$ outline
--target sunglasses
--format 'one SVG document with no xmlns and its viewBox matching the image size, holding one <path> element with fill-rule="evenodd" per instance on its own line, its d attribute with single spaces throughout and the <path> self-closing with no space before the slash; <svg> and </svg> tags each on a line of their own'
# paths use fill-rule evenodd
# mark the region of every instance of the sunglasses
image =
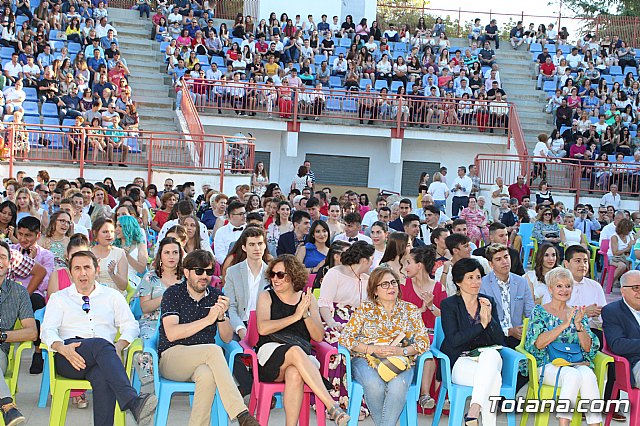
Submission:
<svg viewBox="0 0 640 426">
<path fill-rule="evenodd" d="M 279 271 L 277 272 L 271 271 L 269 274 L 269 276 L 272 280 L 275 276 L 276 277 L 279 279 L 284 279 L 284 278 L 287 274 L 287 273 L 283 271 Z"/>
<path fill-rule="evenodd" d="M 194 271 L 196 275 L 200 276 L 204 274 L 205 272 L 207 275 L 208 276 L 213 276 L 215 271 L 215 269 L 213 268 L 207 268 L 209 269 L 203 268 L 194 268 L 189 270 Z"/>
<path fill-rule="evenodd" d="M 88 296 L 82 296 L 83 303 L 82 308 L 83 311 L 88 314 L 90 310 L 90 304 L 89 302 L 90 300 Z"/>
</svg>

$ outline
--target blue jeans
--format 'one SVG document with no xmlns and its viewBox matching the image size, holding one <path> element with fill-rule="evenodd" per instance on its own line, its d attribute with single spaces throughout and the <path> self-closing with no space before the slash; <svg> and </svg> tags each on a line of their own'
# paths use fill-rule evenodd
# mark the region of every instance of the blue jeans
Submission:
<svg viewBox="0 0 640 426">
<path fill-rule="evenodd" d="M 353 357 L 352 364 L 353 378 L 364 387 L 364 397 L 373 419 L 376 426 L 395 426 L 397 423 L 404 408 L 408 389 L 413 380 L 414 373 L 414 369 L 412 368 L 401 373 L 389 382 L 385 382 L 373 368 L 369 366 L 368 362 L 363 358 L 359 357 Z"/>
<path fill-rule="evenodd" d="M 438 208 L 442 213 L 445 213 L 446 200 L 434 200 L 434 206 Z"/>
</svg>

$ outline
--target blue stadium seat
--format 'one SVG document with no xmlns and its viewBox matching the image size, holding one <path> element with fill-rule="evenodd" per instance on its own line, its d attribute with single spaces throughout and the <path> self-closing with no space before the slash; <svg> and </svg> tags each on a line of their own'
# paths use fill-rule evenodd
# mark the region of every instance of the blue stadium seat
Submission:
<svg viewBox="0 0 640 426">
<path fill-rule="evenodd" d="M 605 74 L 601 75 L 602 79 L 604 79 L 610 87 L 612 85 L 614 81 L 612 76 L 610 75 L 603 75 Z"/>
<path fill-rule="evenodd" d="M 235 38 L 235 36 L 232 40 L 232 43 L 238 43 L 236 44 L 241 45 L 243 41 L 243 39 L 241 38 Z"/>
<path fill-rule="evenodd" d="M 351 46 L 352 42 L 348 37 L 344 37 L 340 39 L 339 46 L 342 47 L 348 48 Z"/>
<path fill-rule="evenodd" d="M 411 93 L 412 89 L 414 85 L 414 83 L 412 82 L 408 82 L 407 84 L 406 91 L 407 93 Z"/>
<path fill-rule="evenodd" d="M 556 89 L 555 82 L 553 81 L 544 81 L 543 88 L 543 89 L 545 92 L 553 94 L 554 93 Z"/>
<path fill-rule="evenodd" d="M 31 131 L 33 131 L 29 133 L 29 144 L 32 149 L 43 147 L 39 144 L 38 140 L 41 134 L 32 132 L 40 130 L 40 118 L 33 116 L 24 116 L 24 122 L 27 123 L 26 129 Z M 13 119 L 13 117 L 10 118 Z"/>
<path fill-rule="evenodd" d="M 169 46 L 170 42 L 161 42 L 160 44 L 159 51 L 163 53 L 165 52 L 167 46 Z"/>
<path fill-rule="evenodd" d="M 21 27 L 23 23 L 28 21 L 29 19 L 27 16 L 23 15 L 18 15 L 20 16 L 16 16 L 15 20 L 16 24 L 16 29 L 21 28 Z"/>
<path fill-rule="evenodd" d="M 539 43 L 532 43 L 530 47 L 530 52 L 535 52 L 539 53 L 542 52 L 542 45 Z"/>
<path fill-rule="evenodd" d="M 82 50 L 82 48 L 80 44 L 75 42 L 69 42 L 67 47 L 68 47 L 69 52 L 70 56 L 72 54 L 76 54 Z"/>
<path fill-rule="evenodd" d="M 631 131 L 630 132 L 630 137 L 635 138 L 637 135 L 637 131 L 633 130 Z"/>
<path fill-rule="evenodd" d="M 59 122 L 57 118 L 49 117 L 45 117 L 43 120 L 43 130 L 53 132 L 47 135 L 50 142 L 47 148 L 54 149 L 64 149 L 64 140 L 65 136 L 60 132 L 58 127 L 46 128 L 45 125 L 55 126 L 59 126 Z"/>
<path fill-rule="evenodd" d="M 343 101 L 343 111 L 346 112 L 355 113 L 357 110 L 357 106 L 356 99 L 354 98 L 348 98 Z"/>
<path fill-rule="evenodd" d="M 209 57 L 206 55 L 197 55 L 197 57 L 201 65 L 201 66 L 208 65 L 209 63 Z"/>
<path fill-rule="evenodd" d="M 347 51 L 347 48 L 345 47 L 336 47 L 335 51 L 335 55 L 338 56 L 341 54 L 342 54 L 346 55 Z"/>
<path fill-rule="evenodd" d="M 386 80 L 382 80 L 376 80 L 375 85 L 375 90 L 378 91 L 382 89 L 383 88 L 387 88 L 388 90 L 388 85 Z"/>
<path fill-rule="evenodd" d="M 26 101 L 28 101 L 37 102 L 38 100 L 37 92 L 36 88 L 32 87 L 24 87 L 23 90 L 25 92 L 26 96 Z"/>
<path fill-rule="evenodd" d="M 6 46 L 0 48 L 0 58 L 3 59 L 11 59 L 11 55 L 14 53 L 14 49 L 10 47 L 6 47 Z"/>
<path fill-rule="evenodd" d="M 613 77 L 613 81 L 616 82 L 618 82 L 621 86 L 622 84 L 623 86 L 625 77 L 622 75 L 617 75 Z"/>
<path fill-rule="evenodd" d="M 627 66 L 624 68 L 623 75 L 625 75 L 625 76 L 630 72 L 632 73 L 634 77 L 636 77 L 638 76 L 637 69 L 631 66 Z"/>
<path fill-rule="evenodd" d="M 53 117 L 58 118 L 58 107 L 56 104 L 52 103 L 44 103 L 42 106 L 42 114 L 45 118 L 48 117 Z"/>
<path fill-rule="evenodd" d="M 63 41 L 57 40 L 59 41 L 54 41 L 53 44 L 54 50 L 59 52 L 65 45 L 64 41 Z"/>
<path fill-rule="evenodd" d="M 26 116 L 27 115 L 39 117 L 40 115 L 38 110 L 38 106 L 37 102 L 36 102 L 27 101 L 23 102 L 22 106 L 24 110 L 24 115 Z"/>
<path fill-rule="evenodd" d="M 366 89 L 366 85 L 369 84 L 373 85 L 371 79 L 363 78 L 360 81 L 360 88 L 361 90 L 365 90 Z"/>
<path fill-rule="evenodd" d="M 326 109 L 328 111 L 340 111 L 341 109 L 340 102 L 339 98 L 331 96 L 327 98 Z"/>
<path fill-rule="evenodd" d="M 403 86 L 403 83 L 400 81 L 392 81 L 391 86 L 391 90 L 393 93 L 397 93 L 398 89 Z"/>
<path fill-rule="evenodd" d="M 401 52 L 407 52 L 407 44 L 405 43 L 396 43 L 394 50 L 394 51 Z"/>
<path fill-rule="evenodd" d="M 326 56 L 324 55 L 315 55 L 314 60 L 316 65 L 321 65 L 322 62 L 326 60 Z"/>
<path fill-rule="evenodd" d="M 595 117 L 591 116 L 590 119 L 591 122 L 595 124 L 596 123 L 599 121 L 598 117 Z"/>
<path fill-rule="evenodd" d="M 129 153 L 140 153 L 141 151 L 138 141 L 138 137 L 129 137 L 124 139 L 129 147 Z"/>
<path fill-rule="evenodd" d="M 40 126 L 40 119 L 39 117 L 31 116 L 25 116 L 24 118 L 24 122 L 27 124 L 36 125 Z M 36 129 L 38 129 L 38 127 L 31 126 L 27 126 L 27 128 Z"/>
<path fill-rule="evenodd" d="M 618 75 L 622 75 L 622 68 L 619 66 L 611 66 L 609 69 L 609 71 L 610 75 L 614 76 Z"/>
<path fill-rule="evenodd" d="M 215 63 L 219 66 L 217 67 L 224 67 L 225 63 L 225 59 L 219 56 L 213 56 L 211 59 L 211 64 Z"/>
<path fill-rule="evenodd" d="M 574 46 L 566 45 L 560 45 L 559 47 L 562 51 L 563 54 L 566 55 L 570 54 L 573 47 Z"/>
<path fill-rule="evenodd" d="M 342 87 L 342 83 L 340 77 L 338 76 L 330 76 L 329 83 L 331 88 L 338 88 Z"/>
<path fill-rule="evenodd" d="M 293 68 L 297 70 L 299 74 L 300 70 L 300 64 L 298 63 L 294 63 L 293 66 Z"/>
<path fill-rule="evenodd" d="M 75 119 L 69 118 L 65 119 L 64 119 L 62 123 L 63 126 L 75 126 Z"/>
<path fill-rule="evenodd" d="M 563 125 L 564 126 L 561 126 L 560 130 L 560 134 L 564 133 L 567 130 L 571 128 L 571 127 Z"/>
</svg>

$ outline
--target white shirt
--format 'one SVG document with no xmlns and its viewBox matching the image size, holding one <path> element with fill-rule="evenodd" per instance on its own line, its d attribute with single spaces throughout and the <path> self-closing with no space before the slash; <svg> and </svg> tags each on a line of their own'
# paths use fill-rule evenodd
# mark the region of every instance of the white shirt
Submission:
<svg viewBox="0 0 640 426">
<path fill-rule="evenodd" d="M 463 197 L 467 196 L 468 197 L 470 193 L 473 186 L 472 180 L 466 175 L 462 177 L 456 176 L 451 186 L 451 190 L 453 193 L 454 197 Z M 460 183 L 461 189 L 456 191 L 455 186 Z"/>
<path fill-rule="evenodd" d="M 117 332 L 121 333 L 120 340 L 132 342 L 139 336 L 139 327 L 125 299 L 120 292 L 96 282 L 95 288 L 89 296 L 89 303 L 90 309 L 88 313 L 82 310 L 83 301 L 74 284 L 53 294 L 49 300 L 42 325 L 41 336 L 43 342 L 51 348 L 53 343 L 76 337 L 89 338 L 102 338 L 110 342 L 114 342 Z"/>
<path fill-rule="evenodd" d="M 443 285 L 448 296 L 456 295 L 457 288 L 453 281 L 451 268 L 450 268 L 446 277 L 446 283 L 443 283 L 441 280 L 444 269 L 444 265 L 442 265 L 435 271 L 435 280 Z M 471 259 L 472 258 L 478 261 L 482 265 L 485 274 L 491 273 L 491 268 L 486 258 L 478 256 L 471 255 Z"/>
<path fill-rule="evenodd" d="M 19 73 L 23 72 L 23 68 L 22 67 L 19 63 L 13 64 L 13 62 L 9 62 L 3 67 L 4 71 L 8 72 L 9 76 L 14 77 L 18 77 Z"/>
<path fill-rule="evenodd" d="M 248 321 L 250 312 L 255 310 L 257 302 L 258 294 L 263 290 L 260 286 L 264 272 L 264 263 L 261 264 L 261 268 L 258 274 L 254 276 L 248 264 L 247 260 L 243 261 L 247 263 L 248 291 L 247 308 L 245 312 L 245 316 L 243 319 L 244 321 Z"/>
<path fill-rule="evenodd" d="M 545 142 L 538 142 L 535 147 L 534 150 L 534 156 L 539 157 L 544 157 L 542 158 L 534 158 L 533 162 L 546 162 L 546 158 L 548 155 L 549 150 Z"/>
<path fill-rule="evenodd" d="M 374 222 L 378 220 L 378 211 L 376 210 L 369 210 L 364 216 L 362 220 L 362 224 L 360 224 L 364 227 L 371 227 Z"/>
<path fill-rule="evenodd" d="M 350 236 L 349 238 L 345 233 L 342 233 L 335 236 L 333 241 L 344 241 L 351 244 L 355 241 L 349 241 Z M 364 241 L 370 244 L 372 244 L 372 242 L 371 238 L 363 234 L 359 234 L 353 238 L 357 238 L 356 242 L 357 241 Z"/>
<path fill-rule="evenodd" d="M 430 183 L 427 192 L 433 197 L 434 201 L 439 201 L 446 200 L 449 189 L 445 183 L 437 181 Z"/>
<path fill-rule="evenodd" d="M 623 297 L 623 301 L 630 310 L 634 315 L 634 317 L 638 323 L 639 326 L 640 324 L 640 311 L 638 311 L 633 308 L 628 304 L 624 298 Z"/>
<path fill-rule="evenodd" d="M 220 263 L 224 262 L 229 250 L 230 245 L 236 241 L 237 241 L 245 227 L 244 224 L 238 227 L 237 227 L 230 223 L 222 227 L 216 232 L 214 240 L 214 253 L 216 258 Z M 235 231 L 234 228 L 240 229 Z"/>
<path fill-rule="evenodd" d="M 35 75 L 40 75 L 40 69 L 38 65 L 34 63 L 31 67 L 29 64 L 24 65 L 22 68 L 23 73 L 29 73 Z"/>
<path fill-rule="evenodd" d="M 73 232 L 76 233 L 80 233 L 86 236 L 89 238 L 89 233 L 88 228 L 82 225 L 73 223 Z"/>
<path fill-rule="evenodd" d="M 619 193 L 615 195 L 610 192 L 602 196 L 600 204 L 604 206 L 612 206 L 617 210 L 621 209 L 620 208 L 621 200 Z"/>
<path fill-rule="evenodd" d="M 595 303 L 598 307 L 604 307 L 607 303 L 602 285 L 595 281 L 585 277 L 581 282 L 575 282 L 572 290 L 571 297 L 567 303 L 568 306 L 588 306 Z M 601 316 L 588 318 L 590 328 L 598 329 L 602 329 L 602 320 Z M 547 293 L 542 300 L 542 305 L 551 302 L 551 296 Z"/>
<path fill-rule="evenodd" d="M 614 222 L 611 222 L 602 228 L 600 235 L 600 239 L 599 241 L 601 245 L 603 240 L 610 240 L 613 235 L 615 234 L 615 230 L 616 226 Z"/>
<path fill-rule="evenodd" d="M 91 219 L 89 215 L 85 213 L 82 213 L 78 221 L 74 223 L 83 227 L 87 229 L 89 229 L 92 227 L 92 223 Z"/>
<path fill-rule="evenodd" d="M 158 236 L 157 240 L 158 242 L 162 241 L 170 228 L 179 224 L 179 219 L 174 219 L 166 222 L 163 226 Z M 200 227 L 200 237 L 202 241 L 209 241 L 209 237 L 207 227 L 202 222 L 198 222 Z M 158 244 L 154 249 L 154 254 L 157 254 Z"/>
</svg>

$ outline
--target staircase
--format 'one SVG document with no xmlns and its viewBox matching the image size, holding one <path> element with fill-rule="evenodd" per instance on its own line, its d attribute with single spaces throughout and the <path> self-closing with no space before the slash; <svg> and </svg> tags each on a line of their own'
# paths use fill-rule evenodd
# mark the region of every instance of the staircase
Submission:
<svg viewBox="0 0 640 426">
<path fill-rule="evenodd" d="M 140 119 L 140 129 L 158 132 L 178 132 L 177 117 L 173 108 L 175 96 L 164 66 L 164 53 L 159 52 L 159 43 L 150 39 L 152 24 L 150 19 L 139 19 L 139 13 L 133 10 L 109 8 L 109 20 L 118 32 L 117 36 L 122 54 L 126 60 L 130 72 L 129 83 L 132 88 L 133 99 L 136 103 Z"/>
<path fill-rule="evenodd" d="M 499 66 L 499 71 L 503 89 L 506 93 L 508 101 L 515 104 L 519 115 L 527 147 L 530 154 L 537 142 L 537 135 L 542 132 L 549 134 L 553 126 L 553 120 L 552 116 L 543 112 L 546 99 L 544 92 L 536 90 L 536 83 L 532 78 L 534 69 L 530 54 L 526 45 L 520 46 L 518 50 L 514 50 L 506 40 L 503 47 L 496 51 L 496 60 Z"/>
</svg>

